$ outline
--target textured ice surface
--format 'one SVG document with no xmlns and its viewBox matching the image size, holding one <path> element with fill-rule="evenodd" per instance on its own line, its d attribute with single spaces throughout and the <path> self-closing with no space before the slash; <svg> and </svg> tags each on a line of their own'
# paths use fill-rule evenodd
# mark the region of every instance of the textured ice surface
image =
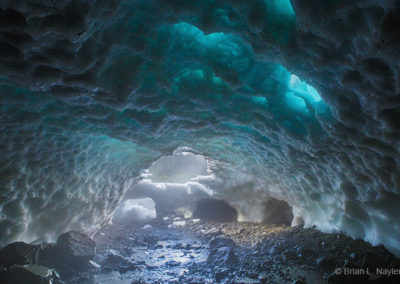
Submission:
<svg viewBox="0 0 400 284">
<path fill-rule="evenodd" d="M 158 168 L 152 163 L 185 145 L 212 160 L 205 179 L 195 182 L 196 192 L 210 192 L 236 206 L 242 220 L 262 220 L 262 205 L 268 196 L 287 201 L 292 207 L 296 218 L 303 218 L 307 226 L 315 225 L 323 231 L 343 231 L 352 236 L 383 244 L 396 253 L 400 253 L 400 187 L 399 18 L 400 8 L 395 0 L 370 1 L 268 0 L 236 1 L 192 0 L 111 1 L 93 0 L 28 0 L 0 2 L 0 105 L 0 148 L 0 236 L 2 242 L 53 238 L 64 231 L 73 229 L 93 232 L 111 219 L 111 214 L 128 190 L 132 191 L 140 170 L 147 169 L 156 176 L 169 175 L 169 168 Z M 205 170 L 201 165 L 169 180 L 142 180 L 137 195 L 146 188 L 173 186 L 179 191 L 165 190 L 163 198 L 188 197 L 187 184 L 186 179 Z M 174 166 L 181 161 L 164 158 Z"/>
</svg>

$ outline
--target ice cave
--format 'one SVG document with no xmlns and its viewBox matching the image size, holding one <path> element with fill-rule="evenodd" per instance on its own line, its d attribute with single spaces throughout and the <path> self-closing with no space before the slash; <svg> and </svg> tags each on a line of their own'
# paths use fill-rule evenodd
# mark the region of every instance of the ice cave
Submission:
<svg viewBox="0 0 400 284">
<path fill-rule="evenodd" d="M 400 283 L 400 2 L 396 0 L 108 0 L 0 0 L 0 283 L 87 283 Z"/>
</svg>

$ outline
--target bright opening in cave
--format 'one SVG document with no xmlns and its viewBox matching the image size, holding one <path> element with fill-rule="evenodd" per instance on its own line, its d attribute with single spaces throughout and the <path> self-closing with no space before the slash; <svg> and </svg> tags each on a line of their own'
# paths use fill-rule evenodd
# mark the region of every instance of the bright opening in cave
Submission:
<svg viewBox="0 0 400 284">
<path fill-rule="evenodd" d="M 399 74 L 400 10 L 396 0 L 368 1 L 328 1 L 306 0 L 192 1 L 182 0 L 136 1 L 70 0 L 21 0 L 0 2 L 0 283 L 267 283 L 399 283 L 398 275 L 381 275 L 377 269 L 398 269 L 400 252 L 400 138 Z M 373 273 L 356 275 L 341 273 L 350 268 Z"/>
<path fill-rule="evenodd" d="M 113 222 L 120 223 L 124 223 L 128 224 L 137 221 L 148 221 L 152 219 L 156 218 L 156 214 L 155 205 L 154 201 L 150 198 L 142 198 L 140 199 L 128 199 L 121 203 L 115 210 L 113 216 Z"/>
</svg>

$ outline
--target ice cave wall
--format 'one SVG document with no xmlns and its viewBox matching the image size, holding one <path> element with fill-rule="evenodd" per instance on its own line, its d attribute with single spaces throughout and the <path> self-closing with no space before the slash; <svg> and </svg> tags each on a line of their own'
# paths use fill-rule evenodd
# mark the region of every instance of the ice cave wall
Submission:
<svg viewBox="0 0 400 284">
<path fill-rule="evenodd" d="M 400 138 L 399 61 L 400 7 L 397 1 L 294 0 L 206 1 L 163 0 L 137 1 L 66 0 L 62 1 L 5 1 L 0 2 L 0 64 L 1 86 L 0 229 L 2 242 L 53 238 L 69 227 L 92 232 L 109 220 L 111 212 L 135 182 L 136 175 L 162 155 L 168 155 L 181 146 L 188 146 L 217 161 L 213 168 L 215 179 L 204 182 L 216 195 L 240 207 L 241 214 L 252 220 L 260 220 L 260 200 L 269 196 L 288 201 L 294 208 L 295 215 L 302 216 L 307 226 L 315 225 L 323 231 L 343 231 L 352 236 L 383 244 L 399 254 L 400 216 L 400 173 L 399 144 Z"/>
</svg>

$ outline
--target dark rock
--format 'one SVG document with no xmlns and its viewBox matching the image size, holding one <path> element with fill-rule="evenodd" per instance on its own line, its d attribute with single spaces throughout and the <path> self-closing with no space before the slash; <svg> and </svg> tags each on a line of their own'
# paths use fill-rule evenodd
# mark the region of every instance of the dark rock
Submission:
<svg viewBox="0 0 400 284">
<path fill-rule="evenodd" d="M 16 264 L 21 265 L 30 264 L 34 264 L 35 253 L 38 247 L 39 246 L 32 245 L 22 242 L 16 242 L 8 245 L 0 250 L 0 266 L 10 266 Z"/>
<path fill-rule="evenodd" d="M 118 268 L 118 272 L 121 274 L 124 274 L 129 271 L 131 270 L 135 270 L 136 269 L 131 269 L 131 267 L 129 266 L 121 266 Z"/>
<path fill-rule="evenodd" d="M 226 265 L 232 265 L 237 263 L 237 258 L 232 247 L 223 247 L 216 249 L 212 249 L 209 254 L 207 260 L 207 262 L 211 264 L 216 263 Z"/>
<path fill-rule="evenodd" d="M 375 268 L 380 268 L 384 266 L 385 261 L 380 256 L 370 253 L 366 253 L 363 257 L 361 261 L 361 265 L 363 268 L 367 268 L 372 271 L 374 271 L 377 269 Z"/>
<path fill-rule="evenodd" d="M 39 253 L 38 262 L 43 265 L 55 268 L 59 272 L 63 279 L 67 279 L 81 272 L 88 270 L 91 266 L 88 261 L 94 259 L 95 246 L 96 246 L 95 242 L 89 238 L 84 234 L 71 231 L 61 235 L 55 244 L 49 244 L 40 248 Z"/>
<path fill-rule="evenodd" d="M 96 243 L 91 239 L 84 234 L 79 232 L 69 231 L 59 236 L 56 243 L 55 248 L 61 252 L 65 253 L 65 257 L 72 257 L 74 261 L 88 261 L 93 259 L 95 251 Z"/>
<path fill-rule="evenodd" d="M 206 198 L 197 202 L 197 203 L 193 212 L 193 218 L 219 222 L 232 222 L 237 221 L 238 214 L 235 208 L 225 201 L 211 198 Z"/>
<path fill-rule="evenodd" d="M 235 247 L 235 243 L 232 239 L 224 237 L 216 237 L 211 240 L 209 244 L 210 249 L 214 249 L 224 247 Z"/>
<path fill-rule="evenodd" d="M 336 263 L 334 259 L 326 257 L 321 257 L 316 260 L 316 262 L 317 266 L 321 268 L 326 270 L 331 269 L 336 267 Z"/>
<path fill-rule="evenodd" d="M 111 266 L 109 267 L 115 268 L 122 265 L 126 265 L 128 262 L 126 259 L 119 255 L 113 254 L 109 254 L 105 260 L 104 263 L 104 265 Z"/>
<path fill-rule="evenodd" d="M 0 283 L 25 284 L 41 284 L 48 283 L 59 284 L 63 283 L 59 277 L 58 273 L 53 269 L 46 267 L 38 265 L 13 265 L 3 273 L 1 273 L 0 279 Z"/>
</svg>

